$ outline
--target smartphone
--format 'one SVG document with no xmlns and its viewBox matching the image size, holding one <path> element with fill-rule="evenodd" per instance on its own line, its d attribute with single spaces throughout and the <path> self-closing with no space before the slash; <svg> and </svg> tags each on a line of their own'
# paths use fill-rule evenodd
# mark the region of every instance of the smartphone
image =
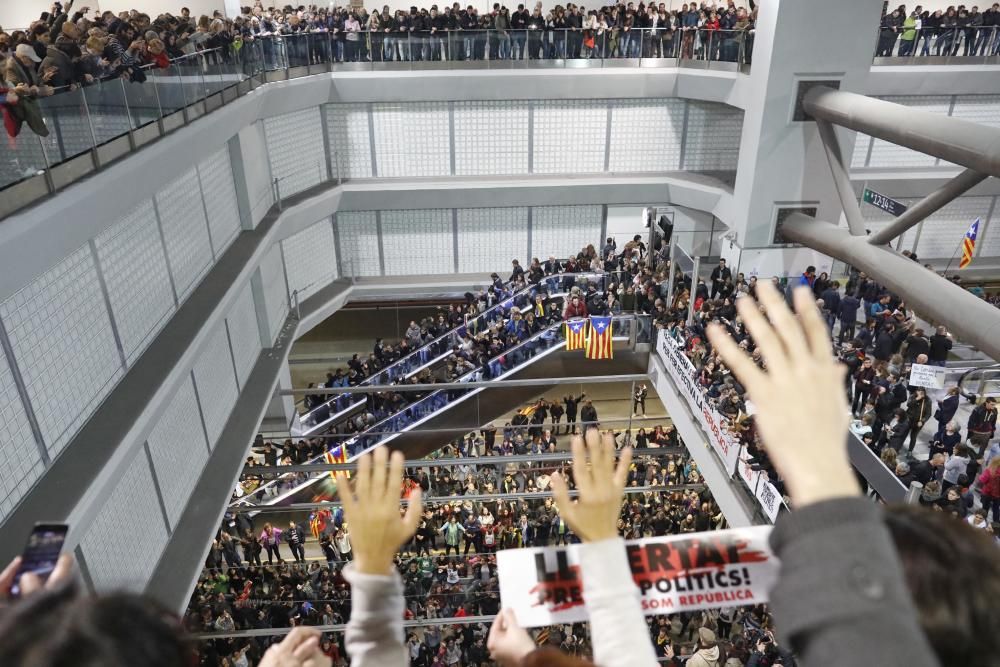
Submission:
<svg viewBox="0 0 1000 667">
<path fill-rule="evenodd" d="M 68 530 L 68 525 L 52 523 L 39 523 L 34 526 L 22 555 L 21 564 L 15 576 L 11 591 L 11 595 L 16 598 L 20 596 L 20 577 L 26 573 L 31 573 L 39 577 L 44 582 L 49 578 L 55 567 L 62 550 Z"/>
</svg>

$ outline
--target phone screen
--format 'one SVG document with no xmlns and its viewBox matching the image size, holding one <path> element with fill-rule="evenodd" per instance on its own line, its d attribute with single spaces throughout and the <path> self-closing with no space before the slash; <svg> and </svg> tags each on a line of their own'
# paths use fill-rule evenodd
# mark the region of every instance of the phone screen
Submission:
<svg viewBox="0 0 1000 667">
<path fill-rule="evenodd" d="M 11 589 L 11 595 L 17 598 L 20 594 L 20 588 L 19 584 L 21 576 L 26 573 L 31 573 L 39 577 L 44 583 L 53 571 L 62 550 L 68 528 L 67 524 L 36 524 L 29 538 L 23 553 L 20 566 Z"/>
</svg>

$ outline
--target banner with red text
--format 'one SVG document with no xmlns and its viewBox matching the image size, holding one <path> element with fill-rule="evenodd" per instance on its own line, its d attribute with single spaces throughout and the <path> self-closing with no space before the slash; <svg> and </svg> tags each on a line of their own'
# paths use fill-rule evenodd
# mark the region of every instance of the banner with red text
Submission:
<svg viewBox="0 0 1000 667">
<path fill-rule="evenodd" d="M 680 346 L 662 330 L 658 336 L 657 347 L 664 364 L 676 385 L 687 402 L 695 418 L 699 420 L 712 448 L 722 460 L 726 474 L 733 476 L 738 463 L 740 447 L 738 440 L 730 435 L 723 417 L 703 395 L 702 388 L 697 382 L 697 371 Z"/>
<path fill-rule="evenodd" d="M 643 610 L 646 615 L 668 614 L 702 609 L 757 604 L 767 601 L 769 591 L 777 577 L 778 562 L 767 544 L 771 526 L 754 527 L 631 540 L 625 542 L 633 578 L 641 592 Z M 518 621 L 524 628 L 587 620 L 584 602 L 586 597 L 579 562 L 579 544 L 565 546 L 502 550 L 496 553 L 502 606 L 514 609 Z"/>
</svg>

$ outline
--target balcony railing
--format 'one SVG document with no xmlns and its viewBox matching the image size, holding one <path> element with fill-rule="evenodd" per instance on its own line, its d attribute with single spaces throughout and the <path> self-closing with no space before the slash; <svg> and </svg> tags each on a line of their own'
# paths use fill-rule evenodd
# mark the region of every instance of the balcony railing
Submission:
<svg viewBox="0 0 1000 667">
<path fill-rule="evenodd" d="M 332 71 L 479 68 L 498 69 L 572 67 L 681 67 L 748 71 L 754 36 L 753 30 L 696 30 L 616 29 L 597 34 L 569 30 L 505 31 L 470 31 L 387 33 L 361 32 L 340 36 L 325 32 L 259 36 L 242 44 L 241 48 L 210 49 L 174 60 L 164 69 L 145 67 L 146 81 L 140 83 L 117 77 L 57 90 L 52 95 L 26 99 L 20 103 L 37 105 L 44 127 L 24 124 L 16 137 L 9 137 L 0 158 L 0 218 L 53 194 L 148 143 L 232 101 L 264 83 Z"/>
<path fill-rule="evenodd" d="M 874 57 L 874 65 L 918 64 L 923 65 L 958 64 L 968 65 L 979 64 L 1000 64 L 1000 26 L 950 26 L 946 27 L 908 28 L 900 27 L 893 29 L 883 27 L 879 30 Z"/>
</svg>

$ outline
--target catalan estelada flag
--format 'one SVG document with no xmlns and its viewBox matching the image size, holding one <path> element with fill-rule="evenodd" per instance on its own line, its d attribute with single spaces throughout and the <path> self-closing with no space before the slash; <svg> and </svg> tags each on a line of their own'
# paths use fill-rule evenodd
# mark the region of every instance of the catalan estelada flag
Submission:
<svg viewBox="0 0 1000 667">
<path fill-rule="evenodd" d="M 565 322 L 566 351 L 570 351 L 580 349 L 586 348 L 586 336 L 589 322 L 585 319 L 572 319 Z"/>
<path fill-rule="evenodd" d="M 343 464 L 347 463 L 347 455 L 345 447 L 342 445 L 329 450 L 325 452 L 324 456 L 325 460 L 328 464 Z M 335 471 L 330 471 L 330 477 L 335 479 Z M 350 477 L 350 473 L 347 471 L 347 477 Z"/>
<path fill-rule="evenodd" d="M 962 256 L 959 265 L 959 269 L 964 269 L 970 264 L 973 258 L 973 253 L 978 234 L 981 219 L 977 218 L 966 232 L 962 242 Z"/>
<path fill-rule="evenodd" d="M 612 318 L 608 316 L 591 316 L 591 332 L 587 343 L 585 355 L 587 359 L 611 359 L 613 355 L 612 326 Z"/>
</svg>

